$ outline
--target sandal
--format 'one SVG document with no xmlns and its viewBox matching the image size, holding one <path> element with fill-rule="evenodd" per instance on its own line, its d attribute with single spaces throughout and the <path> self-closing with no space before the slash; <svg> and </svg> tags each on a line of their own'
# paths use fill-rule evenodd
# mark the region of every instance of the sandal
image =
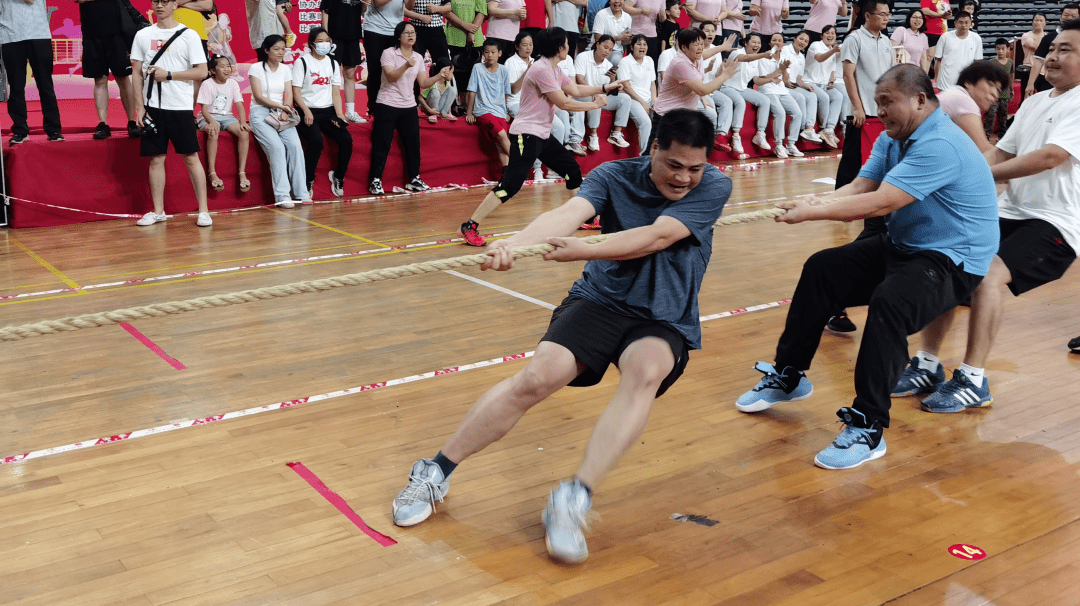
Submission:
<svg viewBox="0 0 1080 606">
<path fill-rule="evenodd" d="M 218 177 L 216 173 L 213 172 L 209 173 L 211 187 L 216 191 L 222 191 L 224 188 L 224 182 Z"/>
<path fill-rule="evenodd" d="M 427 117 L 427 121 L 432 124 L 436 124 L 437 123 L 439 119 L 438 115 L 432 114 Z"/>
<path fill-rule="evenodd" d="M 239 182 L 239 188 L 241 192 L 248 192 L 251 188 L 251 183 L 247 178 L 245 172 L 238 172 Z"/>
</svg>

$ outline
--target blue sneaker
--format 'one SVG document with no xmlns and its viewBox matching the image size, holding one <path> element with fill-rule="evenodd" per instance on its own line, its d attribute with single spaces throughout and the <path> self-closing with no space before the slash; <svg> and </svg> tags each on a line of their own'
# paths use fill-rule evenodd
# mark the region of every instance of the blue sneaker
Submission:
<svg viewBox="0 0 1080 606">
<path fill-rule="evenodd" d="M 968 408 L 989 407 L 994 399 L 990 396 L 988 379 L 984 376 L 982 387 L 976 387 L 965 374 L 958 369 L 954 371 L 952 379 L 944 384 L 935 392 L 922 401 L 922 408 L 928 412 L 941 413 L 951 413 L 963 411 Z"/>
<path fill-rule="evenodd" d="M 773 365 L 763 362 L 758 362 L 753 368 L 765 375 L 755 388 L 739 397 L 736 403 L 738 410 L 748 413 L 763 411 L 778 403 L 803 400 L 809 397 L 813 391 L 812 384 L 803 373 L 790 367 L 784 369 L 783 373 L 778 373 Z"/>
<path fill-rule="evenodd" d="M 837 413 L 845 427 L 831 445 L 817 454 L 814 461 L 818 467 L 833 470 L 854 468 L 866 462 L 882 457 L 886 452 L 886 446 L 881 425 L 876 421 L 867 428 L 867 418 L 860 412 L 850 408 L 841 408 Z"/>
<path fill-rule="evenodd" d="M 582 529 L 588 527 L 586 518 L 591 506 L 591 499 L 584 485 L 576 479 L 562 482 L 556 490 L 551 493 L 548 504 L 542 514 L 542 521 L 546 529 L 546 544 L 549 555 L 555 560 L 567 563 L 576 564 L 584 562 L 589 555 Z"/>
<path fill-rule="evenodd" d="M 908 367 L 903 370 L 898 381 L 891 394 L 892 397 L 901 397 L 924 393 L 933 393 L 945 380 L 945 373 L 941 364 L 937 364 L 937 369 L 933 372 L 920 367 L 920 361 L 919 357 L 913 357 Z"/>
<path fill-rule="evenodd" d="M 434 506 L 435 500 L 442 502 L 448 490 L 449 485 L 448 478 L 444 476 L 439 466 L 432 459 L 421 459 L 414 464 L 411 470 L 409 483 L 394 500 L 392 506 L 394 523 L 399 526 L 406 527 L 418 524 L 428 518 L 435 511 Z"/>
</svg>

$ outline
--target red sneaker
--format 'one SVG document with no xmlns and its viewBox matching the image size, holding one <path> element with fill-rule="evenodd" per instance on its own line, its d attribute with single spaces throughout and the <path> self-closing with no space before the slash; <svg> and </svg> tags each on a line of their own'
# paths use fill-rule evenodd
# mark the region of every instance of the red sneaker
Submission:
<svg viewBox="0 0 1080 606">
<path fill-rule="evenodd" d="M 458 235 L 464 238 L 465 244 L 472 246 L 479 247 L 485 246 L 486 242 L 480 235 L 477 229 L 478 225 L 471 221 L 462 224 L 458 231 Z"/>
<path fill-rule="evenodd" d="M 591 222 L 587 223 L 581 225 L 581 229 L 586 230 L 601 230 L 600 216 L 596 216 Z"/>
<path fill-rule="evenodd" d="M 725 152 L 731 152 L 732 148 L 730 142 L 730 138 L 728 134 L 719 134 L 714 143 L 714 148 L 719 151 Z"/>
</svg>

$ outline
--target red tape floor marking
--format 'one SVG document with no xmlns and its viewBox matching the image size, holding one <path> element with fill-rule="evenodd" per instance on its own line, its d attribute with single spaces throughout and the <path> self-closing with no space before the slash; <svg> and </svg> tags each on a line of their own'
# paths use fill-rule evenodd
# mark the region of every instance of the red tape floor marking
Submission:
<svg viewBox="0 0 1080 606">
<path fill-rule="evenodd" d="M 165 353 L 163 349 L 156 345 L 154 342 L 139 331 L 129 323 L 124 322 L 119 325 L 145 346 L 156 354 L 172 366 L 177 370 L 185 370 L 186 366 L 177 360 Z"/>
<path fill-rule="evenodd" d="M 530 351 L 460 366 L 450 367 L 402 378 L 379 382 L 262 406 L 212 416 L 194 420 L 179 420 L 166 425 L 82 441 L 72 444 L 23 453 L 0 458 L 0 466 L 4 465 L 110 443 L 119 442 L 240 417 L 293 407 L 300 405 L 403 384 L 495 365 L 531 357 L 535 353 Z M 743 308 L 702 317 L 701 322 L 749 313 L 782 306 L 790 303 L 790 299 Z"/>
<path fill-rule="evenodd" d="M 312 472 L 300 462 L 290 462 L 286 464 L 351 521 L 362 531 L 382 546 L 386 547 L 398 544 L 395 540 L 388 536 L 376 531 L 366 524 L 362 518 L 353 510 L 341 496 L 331 490 Z"/>
</svg>

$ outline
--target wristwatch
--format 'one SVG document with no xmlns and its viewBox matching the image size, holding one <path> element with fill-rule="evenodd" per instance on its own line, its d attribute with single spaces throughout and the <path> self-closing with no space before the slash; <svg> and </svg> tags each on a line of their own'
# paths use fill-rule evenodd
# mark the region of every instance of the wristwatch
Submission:
<svg viewBox="0 0 1080 606">
<path fill-rule="evenodd" d="M 166 80 L 171 81 L 173 78 L 171 71 L 167 72 Z"/>
</svg>

